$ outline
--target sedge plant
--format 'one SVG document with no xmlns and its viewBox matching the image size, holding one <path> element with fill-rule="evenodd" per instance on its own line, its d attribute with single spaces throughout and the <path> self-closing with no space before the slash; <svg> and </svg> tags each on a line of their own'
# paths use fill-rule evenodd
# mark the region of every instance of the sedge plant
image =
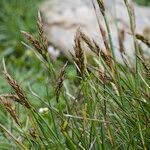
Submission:
<svg viewBox="0 0 150 150">
<path fill-rule="evenodd" d="M 29 84 L 29 91 L 25 91 L 16 80 L 11 75 L 7 70 L 5 65 L 5 61 L 3 61 L 3 74 L 9 84 L 12 88 L 13 92 L 4 93 L 0 95 L 0 103 L 8 113 L 13 122 L 11 130 L 6 127 L 2 124 L 0 124 L 1 135 L 10 141 L 10 145 L 16 149 L 44 149 L 48 150 L 53 149 L 63 150 L 65 149 L 74 150 L 79 149 L 83 150 L 132 149 L 141 149 L 146 150 L 150 149 L 150 75 L 150 65 L 149 61 L 150 56 L 145 57 L 144 52 L 139 43 L 144 43 L 149 51 L 150 43 L 143 35 L 136 33 L 134 17 L 134 12 L 128 1 L 124 0 L 128 11 L 131 25 L 131 35 L 133 36 L 135 48 L 135 62 L 131 62 L 126 55 L 124 45 L 124 35 L 122 30 L 118 32 L 120 51 L 123 61 L 123 63 L 119 63 L 116 58 L 114 52 L 114 48 L 111 36 L 110 28 L 105 10 L 105 6 L 102 0 L 97 0 L 97 3 L 105 21 L 106 31 L 99 23 L 99 26 L 105 47 L 105 50 L 101 49 L 98 43 L 86 35 L 79 29 L 76 32 L 74 43 L 74 54 L 71 54 L 77 74 L 73 80 L 68 77 L 67 73 L 68 62 L 65 62 L 59 71 L 55 69 L 55 64 L 52 60 L 48 52 L 48 43 L 44 31 L 41 17 L 38 15 L 37 23 L 38 31 L 38 38 L 24 31 L 22 33 L 28 41 L 34 50 L 37 57 L 41 63 L 46 73 L 45 84 L 45 96 L 41 97 Z M 85 44 L 93 53 L 96 64 L 94 65 L 89 64 L 84 49 Z M 41 101 L 42 106 L 35 107 L 32 103 L 32 99 L 36 99 L 37 101 Z M 95 9 L 95 3 L 93 0 L 93 5 Z M 23 119 L 20 117 L 24 115 Z"/>
</svg>

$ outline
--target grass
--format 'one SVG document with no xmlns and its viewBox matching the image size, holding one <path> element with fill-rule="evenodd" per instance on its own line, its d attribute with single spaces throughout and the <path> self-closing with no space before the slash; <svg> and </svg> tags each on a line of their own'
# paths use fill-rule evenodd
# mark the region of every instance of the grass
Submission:
<svg viewBox="0 0 150 150">
<path fill-rule="evenodd" d="M 148 6 L 150 5 L 150 1 L 148 0 L 135 0 L 135 3 L 136 1 L 139 5 L 143 5 Z"/>
<path fill-rule="evenodd" d="M 1 70 L 0 102 L 1 111 L 0 126 L 0 149 L 47 149 L 67 149 L 71 150 L 78 149 L 89 150 L 104 149 L 142 149 L 146 150 L 150 149 L 150 101 L 150 77 L 149 79 L 150 72 L 149 55 L 145 58 L 144 51 L 140 46 L 141 43 L 144 43 L 149 51 L 150 45 L 148 40 L 142 35 L 137 34 L 134 26 L 134 16 L 128 1 L 124 0 L 128 10 L 131 26 L 131 32 L 133 36 L 135 47 L 135 61 L 131 63 L 131 61 L 125 54 L 123 36 L 119 31 L 120 50 L 124 63 L 120 64 L 116 59 L 113 53 L 113 45 L 109 31 L 109 25 L 107 22 L 107 14 L 105 14 L 105 7 L 102 1 L 98 1 L 99 7 L 101 12 L 104 17 L 107 31 L 104 30 L 101 25 L 99 27 L 103 36 L 106 52 L 102 51 L 96 42 L 91 39 L 79 30 L 76 32 L 74 48 L 75 53 L 72 57 L 74 63 L 63 61 L 59 58 L 57 62 L 53 62 L 47 51 L 47 40 L 43 32 L 42 23 L 39 16 L 37 22 L 38 26 L 37 33 L 32 35 L 26 32 L 22 32 L 28 43 L 28 47 L 25 54 L 17 62 L 15 57 L 10 57 L 10 61 L 3 59 Z M 85 61 L 86 57 L 83 47 L 83 42 L 89 47 L 95 56 L 93 57 L 95 64 L 94 66 Z"/>
<path fill-rule="evenodd" d="M 0 7 L 1 11 L 0 16 L 0 52 L 4 50 L 5 50 L 5 55 L 9 56 L 13 53 L 20 56 L 23 52 L 22 46 L 20 42 L 22 40 L 23 40 L 20 32 L 18 31 L 23 30 L 27 30 L 33 33 L 34 32 L 35 34 L 35 30 L 34 26 L 36 22 L 36 18 L 35 18 L 37 10 L 37 7 L 41 0 L 29 0 L 27 3 L 27 0 L 20 0 L 22 1 L 14 0 L 1 0 L 0 3 Z"/>
</svg>

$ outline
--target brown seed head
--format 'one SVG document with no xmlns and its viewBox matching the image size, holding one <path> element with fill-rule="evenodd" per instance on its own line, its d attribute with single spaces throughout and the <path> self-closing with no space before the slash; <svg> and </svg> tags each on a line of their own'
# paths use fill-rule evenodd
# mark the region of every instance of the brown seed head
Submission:
<svg viewBox="0 0 150 150">
<path fill-rule="evenodd" d="M 42 44 L 43 48 L 43 49 L 45 52 L 46 54 L 48 50 L 48 42 L 47 38 L 44 33 L 44 28 L 41 17 L 40 13 L 38 13 L 37 24 L 39 36 L 40 43 Z"/>
<path fill-rule="evenodd" d="M 82 43 L 81 45 L 82 41 L 81 32 L 80 33 L 79 28 L 76 33 L 74 41 L 75 41 L 74 52 L 75 50 L 75 56 L 73 56 L 73 58 L 78 67 L 81 74 L 82 76 L 85 70 L 85 60 L 84 51 L 82 47 Z"/>
<path fill-rule="evenodd" d="M 150 48 L 150 41 L 147 39 L 142 35 L 137 33 L 136 36 L 137 39 L 144 43 Z"/>
<path fill-rule="evenodd" d="M 26 95 L 23 90 L 19 85 L 16 80 L 15 80 L 5 71 L 3 72 L 7 81 L 10 85 L 15 91 L 15 93 L 16 93 L 18 97 L 14 97 L 16 101 L 28 108 L 32 108 L 31 107 L 27 99 Z"/>
<path fill-rule="evenodd" d="M 65 71 L 67 66 L 67 63 L 66 63 L 61 70 L 57 80 L 56 83 L 56 90 L 55 88 L 56 94 L 56 100 L 58 103 L 59 95 L 60 97 L 61 88 L 62 88 L 65 75 Z"/>
<path fill-rule="evenodd" d="M 39 41 L 29 33 L 24 31 L 21 31 L 21 32 L 26 38 L 33 47 L 42 55 L 43 55 L 43 53 L 42 49 L 43 49 Z"/>
<path fill-rule="evenodd" d="M 2 104 L 7 111 L 15 121 L 18 125 L 20 125 L 18 116 L 17 115 L 15 110 L 12 105 L 13 104 L 9 102 L 6 98 L 1 95 L 0 96 L 0 104 Z"/>
<path fill-rule="evenodd" d="M 98 5 L 102 14 L 103 16 L 105 12 L 105 10 L 104 4 L 103 0 L 97 0 Z"/>
<path fill-rule="evenodd" d="M 121 31 L 120 29 L 118 35 L 119 47 L 120 53 L 124 53 L 125 52 L 124 45 L 125 33 L 123 29 Z"/>
</svg>

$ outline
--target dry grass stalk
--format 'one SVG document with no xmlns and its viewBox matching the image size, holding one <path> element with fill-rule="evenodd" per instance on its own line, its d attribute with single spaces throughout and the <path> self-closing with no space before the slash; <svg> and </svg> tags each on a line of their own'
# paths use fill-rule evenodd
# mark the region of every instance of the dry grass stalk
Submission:
<svg viewBox="0 0 150 150">
<path fill-rule="evenodd" d="M 59 74 L 58 78 L 56 82 L 56 90 L 55 88 L 56 94 L 56 101 L 58 102 L 61 90 L 61 88 L 62 88 L 65 75 L 65 71 L 67 66 L 67 63 L 66 63 L 61 70 Z"/>
<path fill-rule="evenodd" d="M 19 102 L 19 103 L 27 108 L 31 108 L 31 105 L 30 105 L 26 96 L 26 95 L 23 90 L 17 82 L 17 81 L 12 78 L 6 71 L 3 72 L 7 81 L 15 91 L 15 93 L 18 95 L 13 97 L 15 101 Z"/>
<path fill-rule="evenodd" d="M 11 116 L 15 121 L 18 125 L 20 125 L 18 116 L 17 115 L 15 109 L 14 110 L 12 105 L 4 96 L 0 95 L 0 102 Z"/>
<path fill-rule="evenodd" d="M 82 43 L 81 45 L 82 41 L 81 32 L 80 33 L 79 28 L 76 33 L 74 41 L 75 43 L 74 49 L 75 53 L 75 57 L 74 55 L 73 58 L 75 62 L 76 63 L 79 70 L 81 74 L 82 76 L 84 72 L 86 67 L 85 66 L 85 60 L 84 51 L 82 47 Z"/>
<path fill-rule="evenodd" d="M 137 33 L 136 35 L 135 35 L 137 39 L 144 43 L 150 48 L 150 41 L 147 39 L 142 35 Z"/>
</svg>

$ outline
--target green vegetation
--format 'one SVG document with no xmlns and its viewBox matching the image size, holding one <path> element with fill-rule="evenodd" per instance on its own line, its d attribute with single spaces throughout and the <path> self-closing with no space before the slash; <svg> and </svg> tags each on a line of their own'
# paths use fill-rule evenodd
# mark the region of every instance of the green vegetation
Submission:
<svg viewBox="0 0 150 150">
<path fill-rule="evenodd" d="M 39 16 L 37 21 L 38 27 L 36 29 L 36 22 L 31 22 L 30 16 L 34 20 L 35 10 L 31 10 L 33 5 L 25 3 L 27 1 L 20 1 L 20 11 L 26 10 L 24 6 L 31 5 L 30 11 L 21 14 L 28 20 L 24 21 L 17 21 L 19 17 L 14 17 L 13 26 L 9 20 L 13 15 L 6 12 L 15 9 L 11 7 L 18 2 L 10 4 L 6 0 L 2 0 L 0 6 L 5 5 L 7 9 L 1 13 L 1 37 L 1 41 L 0 46 L 2 50 L 1 55 L 0 98 L 0 149 L 5 150 L 15 149 L 34 150 L 41 149 L 51 150 L 55 149 L 62 150 L 66 149 L 73 150 L 79 149 L 83 150 L 116 149 L 118 150 L 123 149 L 141 149 L 146 150 L 150 149 L 150 77 L 150 68 L 149 55 L 145 58 L 144 51 L 140 46 L 140 43 L 144 43 L 149 51 L 150 43 L 144 36 L 135 33 L 134 20 L 128 2 L 124 0 L 128 10 L 131 26 L 131 32 L 133 36 L 135 47 L 135 61 L 131 63 L 130 59 L 124 57 L 123 39 L 120 35 L 120 48 L 124 63 L 122 64 L 116 61 L 110 35 L 104 6 L 102 2 L 98 0 L 100 10 L 104 17 L 107 28 L 108 41 L 105 41 L 106 53 L 100 50 L 97 44 L 79 30 L 76 34 L 74 47 L 75 53 L 73 57 L 73 63 L 60 58 L 55 62 L 52 61 L 47 51 L 47 41 L 43 33 L 42 23 Z M 83 41 L 88 46 L 96 57 L 94 57 L 95 67 L 85 62 L 86 57 L 82 48 Z M 23 32 L 22 33 L 26 39 L 26 47 L 19 44 L 23 36 L 20 35 L 20 30 L 31 31 L 33 35 Z M 30 15 L 29 19 L 26 15 L 29 13 Z M 4 23 L 5 16 L 7 20 Z M 29 23 L 26 27 L 26 21 Z M 103 33 L 104 39 L 106 38 Z"/>
<path fill-rule="evenodd" d="M 148 0 L 136 0 L 134 1 L 141 5 L 149 6 L 150 5 L 150 1 Z"/>
<path fill-rule="evenodd" d="M 37 6 L 40 1 L 41 0 L 0 0 L 0 10 L 1 8 L 0 17 L 0 51 L 5 50 L 5 54 L 9 55 L 13 53 L 13 54 L 20 55 L 23 53 L 23 48 L 20 41 L 22 40 L 22 37 L 20 33 L 20 30 L 27 30 L 33 33 L 35 32 L 35 28 L 36 18 L 35 18 L 37 10 Z"/>
</svg>

